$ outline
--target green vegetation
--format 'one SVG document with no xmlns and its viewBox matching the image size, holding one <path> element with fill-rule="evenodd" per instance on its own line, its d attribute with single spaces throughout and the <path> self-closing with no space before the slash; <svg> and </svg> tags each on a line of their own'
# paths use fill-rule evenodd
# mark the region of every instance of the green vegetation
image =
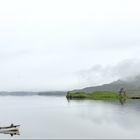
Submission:
<svg viewBox="0 0 140 140">
<path fill-rule="evenodd" d="M 95 92 L 88 93 L 86 92 L 68 92 L 66 97 L 69 99 L 86 99 L 101 100 L 115 100 L 125 98 L 125 99 L 128 98 L 130 98 L 124 95 L 120 95 L 116 92 L 106 91 L 97 91 Z"/>
</svg>

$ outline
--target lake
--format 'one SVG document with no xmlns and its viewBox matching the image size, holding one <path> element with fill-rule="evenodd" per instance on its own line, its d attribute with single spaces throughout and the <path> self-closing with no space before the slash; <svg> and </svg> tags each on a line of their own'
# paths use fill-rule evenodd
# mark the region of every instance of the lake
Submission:
<svg viewBox="0 0 140 140">
<path fill-rule="evenodd" d="M 132 139 L 136 138 L 140 138 L 140 120 L 139 122 L 140 114 L 140 100 L 127 100 L 124 104 L 119 101 L 102 101 L 82 100 L 84 101 L 78 100 L 73 100 L 69 101 L 63 96 L 4 96 L 0 96 L 0 126 L 6 126 L 12 123 L 21 125 L 19 130 L 21 135 L 15 135 L 12 137 L 8 134 L 0 134 L 1 139 L 7 138 L 6 139 L 12 138 L 10 139 L 35 139 L 33 138 L 40 139 L 99 139 L 97 138 L 105 139 L 132 138 Z"/>
</svg>

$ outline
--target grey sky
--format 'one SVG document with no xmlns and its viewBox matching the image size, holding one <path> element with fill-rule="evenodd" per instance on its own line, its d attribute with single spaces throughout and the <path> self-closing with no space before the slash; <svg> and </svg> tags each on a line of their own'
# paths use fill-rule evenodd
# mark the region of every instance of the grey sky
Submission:
<svg viewBox="0 0 140 140">
<path fill-rule="evenodd" d="M 114 68 L 119 69 L 121 64 L 129 59 L 131 63 L 127 63 L 127 65 L 132 65 L 134 69 L 138 68 L 140 67 L 132 63 L 140 59 L 139 51 L 140 52 L 140 8 L 139 9 L 140 1 L 138 0 L 11 0 L 0 0 L 0 63 L 1 67 L 0 72 L 0 90 L 44 90 L 69 90 L 75 88 L 81 88 L 87 86 L 92 86 L 109 82 L 121 77 L 125 77 L 120 74 L 112 75 L 105 71 L 114 71 Z M 127 66 L 126 68 L 131 77 L 133 71 L 129 71 Z M 95 70 L 96 66 L 100 67 L 99 71 Z M 101 75 L 106 73 L 105 78 Z M 99 75 L 97 80 L 95 75 Z M 89 71 L 93 70 L 91 75 Z"/>
</svg>

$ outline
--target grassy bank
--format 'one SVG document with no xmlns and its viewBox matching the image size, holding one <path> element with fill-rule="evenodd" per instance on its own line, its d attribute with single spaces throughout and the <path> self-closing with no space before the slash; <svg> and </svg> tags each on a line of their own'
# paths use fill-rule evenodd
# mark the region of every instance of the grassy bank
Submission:
<svg viewBox="0 0 140 140">
<path fill-rule="evenodd" d="M 115 100 L 123 98 L 130 98 L 126 96 L 120 96 L 117 92 L 103 91 L 98 91 L 96 92 L 87 93 L 85 92 L 68 92 L 66 97 L 70 99 L 86 99 L 101 100 Z"/>
</svg>

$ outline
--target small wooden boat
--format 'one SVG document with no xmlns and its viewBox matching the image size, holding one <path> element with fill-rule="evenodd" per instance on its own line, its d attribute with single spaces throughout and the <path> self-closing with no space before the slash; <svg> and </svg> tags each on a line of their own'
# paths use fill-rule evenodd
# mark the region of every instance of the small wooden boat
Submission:
<svg viewBox="0 0 140 140">
<path fill-rule="evenodd" d="M 16 135 L 20 135 L 19 131 L 0 131 L 0 133 L 4 134 L 8 134 L 12 136 Z"/>
<path fill-rule="evenodd" d="M 10 126 L 6 127 L 0 127 L 0 132 L 9 131 L 18 131 L 20 129 L 18 129 L 20 125 L 15 125 L 11 124 Z"/>
</svg>

